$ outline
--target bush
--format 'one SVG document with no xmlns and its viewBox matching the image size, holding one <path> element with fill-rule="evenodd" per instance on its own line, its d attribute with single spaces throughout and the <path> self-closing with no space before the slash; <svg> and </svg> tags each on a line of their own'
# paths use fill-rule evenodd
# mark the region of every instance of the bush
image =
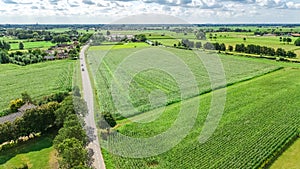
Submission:
<svg viewBox="0 0 300 169">
<path fill-rule="evenodd" d="M 17 100 L 12 100 L 9 105 L 10 111 L 14 113 L 15 112 L 17 112 L 19 108 L 25 104 L 23 100 L 21 99 L 15 99 Z"/>
<path fill-rule="evenodd" d="M 299 38 L 293 43 L 297 46 L 300 46 L 300 38 Z"/>
<path fill-rule="evenodd" d="M 116 126 L 116 124 L 117 124 L 115 119 L 112 115 L 111 113 L 107 112 L 102 112 L 101 115 L 101 117 L 98 123 L 98 125 L 101 129 L 105 129 L 110 128 Z"/>
</svg>

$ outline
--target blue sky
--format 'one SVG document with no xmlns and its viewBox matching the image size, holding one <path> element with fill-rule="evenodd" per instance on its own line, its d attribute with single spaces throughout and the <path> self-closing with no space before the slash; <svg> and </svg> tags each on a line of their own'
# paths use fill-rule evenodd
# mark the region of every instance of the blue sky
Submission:
<svg viewBox="0 0 300 169">
<path fill-rule="evenodd" d="M 66 23 L 70 24 L 77 23 L 148 23 L 239 23 L 300 23 L 300 0 L 0 0 L 0 24 L 15 23 Z"/>
</svg>

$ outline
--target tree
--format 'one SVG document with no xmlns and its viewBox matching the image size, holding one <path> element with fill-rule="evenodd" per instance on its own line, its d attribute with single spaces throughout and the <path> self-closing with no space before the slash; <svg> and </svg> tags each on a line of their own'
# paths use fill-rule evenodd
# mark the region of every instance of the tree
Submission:
<svg viewBox="0 0 300 169">
<path fill-rule="evenodd" d="M 57 146 L 57 150 L 61 158 L 60 162 L 60 166 L 63 168 L 67 168 L 67 169 L 76 167 L 77 166 L 82 165 L 86 165 L 88 161 L 88 153 L 81 142 L 75 138 L 69 138 L 71 139 L 66 139 Z"/>
<path fill-rule="evenodd" d="M 5 51 L 0 50 L 0 63 L 2 64 L 9 63 L 10 60 L 7 52 Z"/>
<path fill-rule="evenodd" d="M 22 50 L 24 49 L 24 44 L 21 42 L 19 42 L 19 49 Z"/>
<path fill-rule="evenodd" d="M 288 39 L 284 37 L 282 41 L 283 41 L 284 45 L 285 43 L 287 40 Z"/>
<path fill-rule="evenodd" d="M 299 38 L 293 43 L 297 46 L 300 46 L 300 38 Z"/>
<path fill-rule="evenodd" d="M 204 32 L 200 31 L 197 31 L 196 34 L 196 38 L 200 40 L 206 40 L 206 36 Z"/>
<path fill-rule="evenodd" d="M 208 42 L 206 43 L 205 43 L 203 47 L 205 48 L 203 49 L 214 50 L 215 50 L 215 47 L 212 43 Z"/>
<path fill-rule="evenodd" d="M 62 140 L 73 138 L 75 138 L 83 143 L 83 145 L 86 145 L 88 141 L 87 136 L 87 135 L 80 122 L 77 116 L 78 115 L 72 114 L 67 117 L 62 128 L 59 130 L 58 134 L 55 138 L 53 142 L 54 142 L 54 145 L 60 145 L 58 144 L 64 141 Z"/>
<path fill-rule="evenodd" d="M 107 30 L 106 35 L 109 36 L 111 34 L 109 30 Z"/>
<path fill-rule="evenodd" d="M 228 48 L 228 49 L 231 53 L 233 50 L 233 46 L 229 45 Z"/>
<path fill-rule="evenodd" d="M 8 51 L 10 48 L 10 44 L 4 41 L 0 41 L 0 49 L 3 49 Z"/>
<path fill-rule="evenodd" d="M 286 40 L 286 41 L 288 44 L 293 41 L 292 40 L 292 39 L 288 37 Z"/>
<path fill-rule="evenodd" d="M 133 41 L 145 42 L 147 39 L 145 34 L 138 34 L 140 35 L 135 35 Z"/>
<path fill-rule="evenodd" d="M 287 57 L 291 58 L 295 58 L 297 56 L 294 52 L 290 51 L 287 52 Z"/>
<path fill-rule="evenodd" d="M 70 42 L 71 41 L 68 35 L 66 34 L 63 34 L 53 37 L 52 41 L 50 42 L 55 43 L 61 43 Z"/>
<path fill-rule="evenodd" d="M 276 55 L 278 56 L 282 56 L 285 57 L 286 55 L 286 51 L 284 49 L 280 48 L 279 47 L 276 51 Z"/>
<path fill-rule="evenodd" d="M 244 36 L 243 40 L 246 41 L 246 38 Z"/>
<path fill-rule="evenodd" d="M 223 42 L 221 45 L 220 43 L 220 49 L 218 50 L 222 51 L 226 51 L 226 46 Z"/>
<path fill-rule="evenodd" d="M 104 129 L 108 128 L 113 127 L 117 124 L 115 119 L 112 115 L 111 113 L 107 112 L 102 112 L 101 114 L 101 118 L 98 123 L 99 127 L 103 129 Z"/>
<path fill-rule="evenodd" d="M 200 48 L 202 47 L 202 43 L 200 42 L 196 42 L 195 45 L 195 47 L 199 49 Z"/>
</svg>

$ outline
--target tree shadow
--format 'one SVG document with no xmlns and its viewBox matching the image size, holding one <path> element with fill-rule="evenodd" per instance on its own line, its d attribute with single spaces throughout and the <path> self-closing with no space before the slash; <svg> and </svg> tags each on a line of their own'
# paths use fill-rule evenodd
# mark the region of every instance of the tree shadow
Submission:
<svg viewBox="0 0 300 169">
<path fill-rule="evenodd" d="M 88 143 L 93 142 L 95 140 L 96 140 L 97 135 L 96 137 L 95 133 L 95 129 L 89 126 L 86 127 L 86 131 L 88 138 Z"/>
<path fill-rule="evenodd" d="M 19 154 L 25 154 L 30 152 L 39 151 L 43 149 L 51 147 L 53 145 L 52 140 L 53 142 L 53 135 L 47 135 L 43 136 L 36 138 L 33 139 L 16 146 L 17 147 L 10 148 L 6 150 L 1 151 L 0 156 L 0 165 L 4 164 L 5 163 L 14 157 Z"/>
</svg>

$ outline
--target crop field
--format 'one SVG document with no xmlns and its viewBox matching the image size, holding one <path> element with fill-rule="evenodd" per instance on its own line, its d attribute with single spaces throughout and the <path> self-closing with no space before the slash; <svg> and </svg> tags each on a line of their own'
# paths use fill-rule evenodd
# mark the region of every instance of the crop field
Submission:
<svg viewBox="0 0 300 169">
<path fill-rule="evenodd" d="M 169 129 L 176 120 L 182 106 L 189 107 L 199 106 L 199 113 L 193 128 L 185 138 L 171 150 L 157 156 L 146 158 L 127 158 L 112 154 L 105 150 L 103 154 L 108 168 L 257 168 L 261 166 L 270 165 L 270 161 L 274 156 L 278 156 L 287 143 L 297 138 L 299 129 L 300 116 L 298 107 L 300 94 L 299 88 L 300 78 L 295 78 L 300 75 L 299 65 L 265 60 L 223 55 L 219 55 L 225 71 L 227 85 L 234 84 L 227 87 L 227 95 L 224 113 L 216 130 L 206 143 L 199 143 L 199 136 L 203 128 L 204 123 L 210 109 L 212 97 L 212 93 L 218 93 L 220 89 L 209 93 L 211 89 L 207 71 L 200 59 L 212 57 L 210 53 L 204 53 L 200 51 L 192 51 L 158 47 L 149 47 L 147 48 L 115 49 L 109 51 L 96 48 L 88 51 L 88 62 L 95 79 L 95 84 L 100 110 L 112 112 L 118 119 L 118 125 L 115 129 L 122 134 L 136 138 L 148 138 L 164 132 Z M 114 74 L 120 64 L 136 53 L 145 57 L 159 56 L 164 62 L 162 50 L 167 51 L 180 58 L 189 68 L 195 77 L 196 86 L 187 85 L 184 89 L 189 95 L 185 98 L 180 98 L 180 92 L 177 82 L 169 75 L 158 70 L 143 71 L 136 74 L 127 70 L 122 71 L 127 75 L 133 76 L 129 88 L 130 101 L 138 111 L 123 114 L 131 119 L 122 118 L 117 112 L 112 97 L 110 82 L 115 81 L 119 83 Z M 167 106 L 163 110 L 159 108 L 151 107 L 148 95 L 154 90 L 163 91 L 167 97 Z M 116 145 L 125 151 L 130 151 L 131 147 L 120 142 Z M 150 123 L 135 123 L 134 119 L 144 121 Z M 192 93 L 195 86 L 199 89 L 198 93 Z M 176 74 L 185 75 L 180 68 Z M 190 79 L 181 77 L 188 85 Z M 146 50 L 139 54 L 139 50 Z M 121 91 L 118 95 L 124 95 Z"/>
<path fill-rule="evenodd" d="M 136 32 L 118 31 L 115 33 L 122 34 L 133 34 L 144 33 L 149 40 L 153 41 L 157 41 L 167 46 L 173 46 L 175 43 L 176 45 L 183 39 L 188 39 L 197 42 L 197 41 L 201 41 L 203 45 L 203 43 L 210 42 L 214 43 L 216 42 L 221 43 L 225 43 L 227 47 L 230 45 L 234 47 L 237 43 L 238 44 L 244 43 L 246 45 L 253 44 L 270 47 L 277 49 L 278 48 L 282 48 L 288 51 L 294 51 L 297 55 L 299 59 L 300 57 L 300 47 L 294 45 L 295 40 L 299 38 L 295 37 L 291 37 L 292 41 L 291 43 L 284 43 L 279 41 L 279 36 L 255 36 L 253 32 L 213 32 L 211 33 L 213 37 L 215 36 L 218 38 L 214 39 L 209 39 L 210 32 L 206 33 L 207 39 L 208 40 L 197 40 L 194 34 L 192 33 L 187 33 L 186 35 L 183 33 L 177 33 L 165 30 L 161 30 L 163 31 L 148 31 Z M 246 40 L 243 39 L 246 38 Z"/>
<path fill-rule="evenodd" d="M 218 127 L 212 136 L 204 143 L 199 143 L 199 138 L 204 122 L 209 110 L 212 93 L 199 96 L 201 101 L 197 119 L 193 128 L 183 140 L 171 150 L 157 156 L 141 159 L 125 158 L 107 153 L 104 154 L 109 161 L 107 168 L 212 168 L 257 168 L 267 163 L 269 159 L 278 154 L 278 150 L 281 150 L 288 141 L 297 137 L 298 133 L 300 119 L 298 106 L 300 103 L 300 93 L 299 89 L 300 79 L 296 78 L 300 75 L 300 68 L 284 68 L 284 69 L 268 74 L 262 77 L 257 78 L 231 86 L 227 88 L 227 99 L 224 113 Z M 119 132 L 131 137 L 140 138 L 147 138 L 166 131 L 175 121 L 181 106 L 177 103 L 166 107 L 163 113 L 156 120 L 146 124 L 133 122 L 122 120 L 117 128 Z M 192 107 L 198 105 L 198 97 L 182 101 L 181 104 Z M 141 119 L 157 115 L 158 109 L 138 115 L 134 117 Z M 122 147 L 125 151 L 130 151 L 130 145 L 123 145 L 121 141 L 118 146 Z"/>
<path fill-rule="evenodd" d="M 117 45 L 108 43 L 104 45 L 98 46 L 92 46 L 88 49 L 91 51 L 107 50 L 116 49 L 125 49 L 130 48 L 145 47 L 149 46 L 149 44 L 142 42 L 140 43 L 125 43 L 121 45 Z"/>
<path fill-rule="evenodd" d="M 32 42 L 28 42 L 24 41 L 23 43 L 24 45 L 24 49 L 42 48 L 48 49 L 49 47 L 57 45 L 54 43 L 52 43 L 48 41 L 42 41 Z M 19 50 L 19 43 L 12 43 L 10 44 L 11 46 L 11 50 Z"/>
<path fill-rule="evenodd" d="M 26 164 L 27 164 L 29 168 L 34 169 L 52 169 L 56 164 L 55 160 L 52 158 L 56 157 L 54 155 L 55 151 L 52 145 L 53 136 L 43 136 L 40 138 L 36 138 L 33 140 L 28 141 L 27 143 L 13 148 L 5 151 L 2 151 L 0 157 L 0 169 L 12 169 L 19 168 Z"/>
<path fill-rule="evenodd" d="M 88 55 L 88 60 L 91 65 L 92 71 L 97 73 L 93 75 L 96 77 L 95 83 L 102 112 L 103 111 L 116 112 L 111 96 L 110 82 L 113 80 L 117 81 L 119 80 L 114 78 L 114 72 L 119 64 L 129 55 L 134 55 L 142 48 L 130 48 L 132 49 L 114 49 L 109 51 L 97 50 L 89 50 Z M 134 112 L 128 112 L 128 116 L 151 109 L 150 103 L 148 97 L 152 90 L 161 90 L 166 94 L 168 99 L 167 102 L 168 104 L 180 101 L 182 99 L 179 90 L 177 83 L 174 79 L 162 71 L 150 70 L 136 74 L 130 84 L 129 90 L 131 100 L 134 106 L 138 108 L 138 111 Z M 198 51 L 197 55 L 191 51 L 169 48 L 149 47 L 141 49 L 146 50 L 141 54 L 145 57 L 150 58 L 154 55 L 164 60 L 164 52 L 170 52 L 181 59 L 188 66 L 195 78 L 195 84 L 189 84 L 190 79 L 183 73 L 181 73 L 181 69 L 173 66 L 170 61 L 169 69 L 173 67 L 175 74 L 178 74 L 183 82 L 183 90 L 187 93 L 183 99 L 199 95 L 199 94 L 207 92 L 211 90 L 210 81 L 205 66 L 201 63 L 201 59 L 211 57 L 209 54 Z M 221 56 L 221 60 L 225 71 L 227 84 L 231 84 L 265 74 L 266 73 L 279 69 L 279 66 L 276 66 L 264 63 L 258 63 L 246 58 L 242 59 L 231 56 Z M 125 73 L 129 75 L 132 75 L 130 71 Z M 96 64 L 101 60 L 101 64 Z M 220 86 L 222 84 L 216 84 L 216 86 Z M 125 82 L 116 82 L 120 84 Z M 139 65 L 143 63 L 135 63 Z M 209 65 L 213 67 L 217 65 Z M 122 95 L 121 91 L 118 92 Z M 195 94 L 195 89 L 197 90 Z"/>
<path fill-rule="evenodd" d="M 24 67 L 16 65 L 10 64 L 0 65 L 0 87 L 0 110 L 6 109 L 9 103 L 12 99 L 20 98 L 22 93 L 26 91 L 30 94 L 33 99 L 37 99 L 55 92 L 62 91 L 72 87 L 72 81 L 73 69 L 74 61 L 66 60 L 61 61 L 52 61 L 24 66 Z"/>
</svg>

